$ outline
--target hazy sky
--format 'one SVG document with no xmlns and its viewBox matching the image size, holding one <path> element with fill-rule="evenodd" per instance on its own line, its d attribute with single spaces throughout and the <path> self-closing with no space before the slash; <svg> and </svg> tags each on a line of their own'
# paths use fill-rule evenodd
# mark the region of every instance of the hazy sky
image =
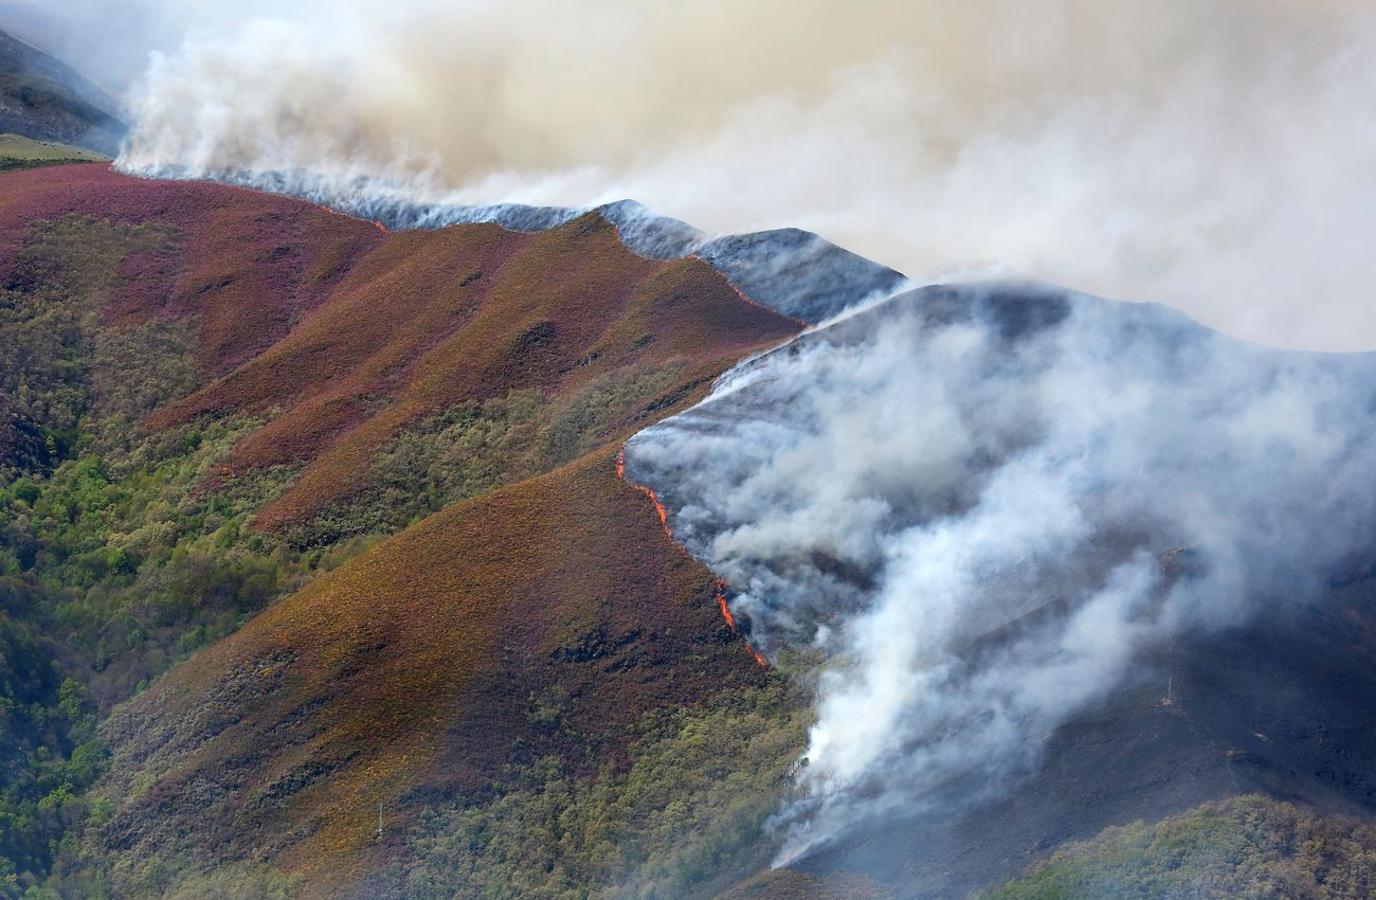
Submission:
<svg viewBox="0 0 1376 900">
<path fill-rule="evenodd" d="M 1376 320 L 1366 296 L 1376 277 L 1368 236 L 1376 231 L 1376 34 L 1368 4 L 1293 0 L 925 0 L 840 4 L 810 0 L 703 0 L 666 4 L 613 0 L 344 3 L 80 1 L 50 13 L 66 23 L 61 52 L 125 94 L 136 132 L 125 162 L 134 167 L 308 169 L 344 180 L 366 175 L 400 181 L 420 197 L 587 205 L 629 196 L 715 232 L 788 225 L 808 228 L 920 279 L 996 274 L 1036 277 L 1115 297 L 1162 300 L 1239 336 L 1298 347 L 1338 349 L 1376 348 Z"/>
</svg>

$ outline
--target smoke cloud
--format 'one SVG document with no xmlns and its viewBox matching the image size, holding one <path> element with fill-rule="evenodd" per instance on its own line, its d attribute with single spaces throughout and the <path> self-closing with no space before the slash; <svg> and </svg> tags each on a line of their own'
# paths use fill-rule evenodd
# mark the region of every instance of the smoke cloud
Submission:
<svg viewBox="0 0 1376 900">
<path fill-rule="evenodd" d="M 301 2 L 285 13 L 258 2 L 146 3 L 157 51 L 125 97 L 134 130 L 119 164 L 132 173 L 254 174 L 346 198 L 374 192 L 428 203 L 593 206 L 628 196 L 717 234 L 788 225 L 809 229 L 920 280 L 1028 277 L 1125 299 L 1162 301 L 1234 336 L 1295 348 L 1339 350 L 1376 347 L 1369 293 L 1376 280 L 1376 106 L 1376 15 L 1366 3 L 1265 0 L 895 0 L 843 5 L 815 0 L 700 0 L 671 4 L 604 0 Z M 1203 329 L 1157 305 L 1124 306 L 1042 289 L 968 288 L 903 294 L 812 332 L 735 370 L 703 405 L 637 436 L 627 448 L 631 476 L 654 487 L 672 510 L 676 535 L 734 586 L 733 605 L 764 649 L 812 648 L 828 661 L 802 779 L 807 798 L 786 813 L 789 855 L 804 853 L 866 817 L 977 800 L 1033 766 L 1047 734 L 1119 685 L 1134 658 L 1184 628 L 1224 627 L 1268 603 L 1305 602 L 1350 561 L 1372 522 L 1376 361 L 1269 351 Z M 90 0 L 71 18 L 95 33 L 113 20 Z"/>
<path fill-rule="evenodd" d="M 1376 15 L 1359 3 L 1228 0 L 873 2 L 841 6 L 816 0 L 696 0 L 690 3 L 402 0 L 391 4 L 302 3 L 267 16 L 254 3 L 146 4 L 187 29 L 183 44 L 155 58 L 127 99 L 136 130 L 121 163 L 132 171 L 306 173 L 341 192 L 386 185 L 417 199 L 477 204 L 518 202 L 586 207 L 628 196 L 718 234 L 780 225 L 806 228 L 923 281 L 975 275 L 1036 278 L 1119 298 L 1164 301 L 1236 336 L 1302 348 L 1357 349 L 1376 344 L 1366 294 L 1376 279 L 1376 259 L 1365 246 L 1376 222 L 1376 109 Z"/>
<path fill-rule="evenodd" d="M 1050 732 L 1121 685 L 1135 658 L 1176 634 L 1237 624 L 1258 610 L 1318 600 L 1333 577 L 1360 567 L 1376 509 L 1368 484 L 1376 463 L 1376 357 L 1290 353 L 1234 341 L 1159 306 L 1120 304 L 1034 287 L 923 288 L 812 332 L 737 368 L 701 406 L 640 433 L 627 446 L 628 476 L 657 490 L 678 539 L 731 583 L 737 619 L 752 624 L 752 642 L 770 652 L 786 646 L 815 650 L 827 661 L 802 780 L 806 798 L 786 813 L 789 859 L 875 816 L 948 811 L 992 797 L 1034 766 Z"/>
</svg>

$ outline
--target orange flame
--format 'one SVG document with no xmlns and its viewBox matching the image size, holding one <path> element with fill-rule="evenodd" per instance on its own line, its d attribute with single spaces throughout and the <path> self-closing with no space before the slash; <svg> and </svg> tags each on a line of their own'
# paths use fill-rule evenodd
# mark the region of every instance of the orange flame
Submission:
<svg viewBox="0 0 1376 900">
<path fill-rule="evenodd" d="M 673 533 L 668 521 L 667 510 L 654 490 L 647 486 L 628 480 L 625 474 L 625 452 L 624 448 L 616 455 L 615 464 L 617 478 L 637 490 L 650 500 L 660 520 L 665 535 L 679 547 L 680 551 L 686 553 L 686 549 L 674 539 Z M 734 617 L 729 608 L 727 597 L 728 583 L 723 579 L 718 578 L 715 583 L 715 595 L 724 620 L 733 633 L 740 635 L 746 650 L 761 668 L 767 668 L 767 662 L 763 655 L 754 649 L 746 638 L 741 634 Z"/>
<path fill-rule="evenodd" d="M 376 229 L 383 234 L 390 234 L 388 228 L 380 221 L 363 219 L 360 217 L 351 215 L 323 204 L 312 204 L 313 206 L 330 214 L 347 218 L 367 221 Z"/>
<path fill-rule="evenodd" d="M 811 328 L 811 323 L 793 316 L 775 310 L 751 298 L 737 285 L 729 279 L 722 272 L 722 278 L 741 301 L 750 306 L 764 311 L 772 315 L 779 316 L 792 322 L 804 330 Z M 699 254 L 692 254 L 689 258 L 705 262 Z M 710 262 L 706 264 L 715 268 Z"/>
</svg>

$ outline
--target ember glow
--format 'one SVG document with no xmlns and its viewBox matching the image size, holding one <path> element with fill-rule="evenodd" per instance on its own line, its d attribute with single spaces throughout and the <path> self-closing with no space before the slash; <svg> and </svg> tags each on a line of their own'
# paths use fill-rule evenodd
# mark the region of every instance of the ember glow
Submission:
<svg viewBox="0 0 1376 900">
<path fill-rule="evenodd" d="M 669 522 L 666 508 L 655 491 L 651 488 L 627 478 L 625 470 L 625 453 L 624 448 L 616 455 L 615 466 L 617 478 L 632 487 L 650 500 L 660 520 L 665 535 L 681 552 L 688 553 L 685 547 L 675 539 Z M 729 584 L 723 579 L 718 578 L 715 582 L 715 596 L 724 620 L 732 631 L 741 637 L 744 646 L 758 665 L 762 668 L 767 668 L 767 659 L 753 647 L 747 637 L 743 634 L 730 610 L 728 599 Z"/>
<path fill-rule="evenodd" d="M 1231 341 L 1161 307 L 1112 303 L 1052 289 L 993 285 L 914 290 L 812 331 L 725 374 L 706 402 L 636 434 L 625 449 L 632 476 L 663 492 L 684 547 L 734 586 L 732 616 L 751 619 L 751 638 L 768 652 L 789 646 L 826 657 L 801 785 L 805 796 L 780 816 L 789 831 L 781 863 L 830 844 L 863 820 L 873 825 L 888 816 L 941 816 L 999 797 L 1004 787 L 1036 770 L 1048 735 L 1136 674 L 1140 656 L 1182 632 L 1236 625 L 1269 604 L 1321 602 L 1329 574 L 1362 559 L 1376 507 L 1365 485 L 1376 466 L 1376 411 L 1370 402 L 1376 355 L 1293 354 Z M 1192 565 L 1163 574 L 1161 558 L 1189 547 Z"/>
</svg>

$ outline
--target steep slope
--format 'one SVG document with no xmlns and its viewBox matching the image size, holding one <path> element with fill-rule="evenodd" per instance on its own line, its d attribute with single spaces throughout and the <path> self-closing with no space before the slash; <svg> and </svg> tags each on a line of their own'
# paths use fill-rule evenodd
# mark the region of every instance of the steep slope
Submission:
<svg viewBox="0 0 1376 900">
<path fill-rule="evenodd" d="M 1089 839 L 1106 827 L 1184 813 L 1207 802 L 1253 792 L 1303 804 L 1311 815 L 1376 816 L 1376 666 L 1372 472 L 1376 354 L 1299 354 L 1232 341 L 1162 307 L 1114 303 L 1037 285 L 924 287 L 815 331 L 741 365 L 704 404 L 638 433 L 626 447 L 627 473 L 658 491 L 676 536 L 734 586 L 733 611 L 768 652 L 806 646 L 837 661 L 823 684 L 800 799 L 781 815 L 794 832 L 785 847 L 792 869 L 809 874 L 862 872 L 903 896 L 960 896 L 997 885 L 1063 842 Z M 1096 872 L 1090 851 L 1077 851 L 1083 871 Z"/>
<path fill-rule="evenodd" d="M 1190 813 L 1201 804 L 1252 793 L 1300 804 L 1311 817 L 1354 816 L 1368 828 L 1376 815 L 1376 740 L 1372 739 L 1374 650 L 1370 640 L 1376 593 L 1368 588 L 1344 591 L 1332 609 L 1280 615 L 1219 637 L 1177 641 L 1168 654 L 1140 659 L 1135 677 L 1107 703 L 1063 726 L 1050 739 L 1045 758 L 1031 777 L 1017 781 L 1001 800 L 941 816 L 900 818 L 879 828 L 866 828 L 795 866 L 808 872 L 863 871 L 900 891 L 956 896 L 999 884 L 1067 842 L 1090 840 L 1105 828 Z M 1199 878 L 1222 877 L 1224 860 L 1200 861 Z M 1264 840 L 1249 851 L 1274 862 Z M 1146 878 L 1147 862 L 1124 875 Z M 1084 865 L 1094 867 L 1093 852 L 1086 849 Z M 1361 891 L 1333 896 L 1365 896 Z"/>
<path fill-rule="evenodd" d="M 133 326 L 161 318 L 183 318 L 195 323 L 198 361 L 207 375 L 219 374 L 252 357 L 285 336 L 305 313 L 321 303 L 356 258 L 382 240 L 374 227 L 296 201 L 206 184 L 146 183 L 116 175 L 105 165 L 51 167 L 37 172 L 0 175 L 0 264 L 11 269 L 11 284 L 37 279 L 36 262 L 18 260 L 26 235 L 36 224 L 75 216 L 125 224 L 162 225 L 170 229 L 166 245 L 121 258 L 113 295 L 102 311 L 106 321 L 117 326 Z"/>
<path fill-rule="evenodd" d="M 0 642 L 26 674 L 0 667 L 0 697 L 12 699 L 0 744 L 0 868 L 16 891 L 41 884 L 66 895 L 549 896 L 810 896 L 965 895 L 1032 868 L 1008 895 L 1144 884 L 1251 884 L 1260 876 L 1339 897 L 1363 894 L 1362 841 L 1338 842 L 1329 815 L 1376 815 L 1372 554 L 1365 540 L 1369 358 L 1288 356 L 1228 343 L 1159 308 L 1122 306 L 1031 286 L 924 289 L 775 347 L 803 326 L 749 296 L 784 284 L 800 318 L 817 319 L 898 281 L 799 231 L 700 241 L 623 203 L 592 214 L 507 210 L 519 233 L 488 221 L 398 233 L 297 200 L 201 182 L 135 181 L 93 164 L 0 174 Z M 887 579 L 869 552 L 900 546 L 928 523 L 978 511 L 989 473 L 1029 457 L 1076 498 L 1088 537 L 977 562 L 952 619 L 924 613 L 922 662 L 947 654 L 944 680 L 896 721 L 907 733 L 874 744 L 893 758 L 819 806 L 820 754 L 798 766 L 813 716 L 819 664 Z M 1204 595 L 1222 612 L 1179 630 L 1173 613 L 1226 557 L 1214 537 L 1237 533 L 1261 588 Z M 1082 602 L 1128 567 L 1144 582 L 1126 621 L 1058 631 Z M 1043 539 L 1058 527 L 1044 482 L 1030 484 L 1041 505 L 980 530 L 991 542 Z M 1126 632 L 1148 635 L 1123 663 L 1066 678 L 1042 671 L 1118 645 Z M 771 464 L 780 436 L 815 434 L 825 422 L 835 441 Z M 702 258 L 637 255 L 627 243 L 687 241 Z M 1290 836 L 1338 845 L 1330 859 L 1268 847 Z M 840 808 L 847 827 L 798 844 L 796 837 Z M 724 370 L 748 356 L 710 403 L 692 408 Z M 807 492 L 858 504 L 816 515 Z M 850 643 L 851 667 L 877 662 L 868 645 Z M 1121 439 L 1120 411 L 1149 414 Z M 782 846 L 793 854 L 789 868 L 767 869 Z M 729 280 L 713 246 L 741 265 Z M 744 638 L 775 659 L 758 667 Z M 890 621 L 874 646 L 905 633 Z M 1061 434 L 1051 455 L 1026 455 Z M 905 569 L 902 590 L 927 576 Z"/>
<path fill-rule="evenodd" d="M 0 133 L 12 132 L 35 139 L 77 145 L 109 155 L 115 154 L 126 129 L 116 117 L 112 100 L 73 69 L 23 40 L 0 30 Z"/>
<path fill-rule="evenodd" d="M 134 860 L 175 850 L 223 862 L 247 856 L 302 875 L 314 895 L 351 887 L 366 895 L 383 888 L 373 877 L 404 850 L 405 833 L 421 813 L 460 793 L 481 792 L 508 768 L 557 763 L 575 774 L 594 775 L 605 760 L 625 755 L 630 729 L 649 711 L 703 704 L 764 677 L 715 609 L 712 576 L 666 541 L 642 496 L 614 477 L 611 453 L 601 452 L 555 472 L 446 509 L 286 600 L 150 688 L 105 726 L 115 754 L 111 778 L 100 790 L 120 805 L 100 837 L 106 850 Z"/>
<path fill-rule="evenodd" d="M 760 669 L 717 607 L 715 580 L 668 539 L 644 494 L 617 478 L 615 449 L 636 427 L 691 404 L 732 361 L 794 333 L 800 325 L 749 302 L 700 260 L 649 261 L 630 252 L 597 214 L 529 236 L 484 224 L 397 235 L 303 202 L 209 184 L 134 181 L 94 165 L 0 175 L 0 338 L 6 422 L 0 585 L 4 613 L 50 636 L 49 664 L 73 683 L 44 751 L 16 748 L 28 786 L 10 802 L 42 827 L 0 839 L 23 868 L 21 886 L 49 876 L 67 893 L 167 891 L 188 880 L 264 884 L 292 875 L 310 892 L 403 890 L 413 877 L 452 885 L 443 844 L 425 835 L 434 816 L 492 817 L 483 804 L 516 802 L 521 785 L 553 767 L 581 791 L 594 784 L 623 817 L 656 809 L 616 798 L 665 778 L 636 765 L 711 722 L 761 737 L 721 766 L 723 776 L 761 780 L 730 821 L 711 778 L 676 792 L 698 804 L 706 829 L 686 843 L 664 836 L 597 870 L 611 884 L 683 845 L 751 869 L 764 861 L 747 836 L 761 828 L 796 745 L 800 703 Z M 115 712 L 92 743 L 91 721 L 179 659 L 227 634 Z M 237 631 L 252 612 L 300 588 Z M 49 775 L 41 760 L 55 757 L 67 769 Z M 75 795 L 107 768 L 96 791 Z M 80 854 L 73 836 L 90 821 Z M 588 813 L 604 829 L 617 817 Z"/>
<path fill-rule="evenodd" d="M 159 428 L 209 413 L 258 413 L 277 405 L 286 409 L 236 448 L 227 465 L 229 474 L 291 462 L 309 461 L 299 481 L 257 518 L 259 528 L 276 529 L 308 521 L 332 505 L 348 501 L 360 488 L 372 453 L 408 424 L 462 400 L 483 401 L 530 389 L 569 395 L 582 393 L 613 372 L 619 380 L 634 380 L 652 360 L 681 369 L 678 390 L 689 390 L 769 334 L 757 326 L 769 315 L 751 307 L 700 264 L 687 259 L 659 264 L 628 253 L 607 221 L 592 213 L 551 231 L 527 237 L 485 223 L 437 232 L 412 232 L 396 236 L 341 281 L 330 303 L 279 344 L 191 397 L 160 412 L 153 421 Z"/>
</svg>

